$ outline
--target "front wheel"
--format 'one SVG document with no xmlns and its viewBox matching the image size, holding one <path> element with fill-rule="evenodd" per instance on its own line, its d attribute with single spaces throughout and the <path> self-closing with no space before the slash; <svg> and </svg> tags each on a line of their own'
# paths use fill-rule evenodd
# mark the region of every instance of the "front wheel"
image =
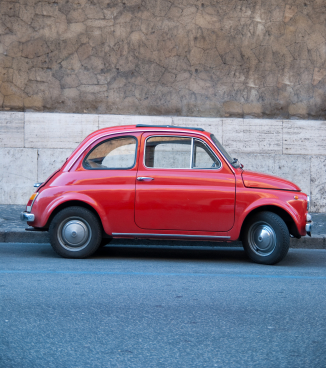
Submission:
<svg viewBox="0 0 326 368">
<path fill-rule="evenodd" d="M 50 241 L 53 248 L 60 256 L 67 258 L 84 258 L 93 254 L 99 247 L 102 237 L 101 227 L 97 218 L 91 211 L 82 207 L 72 206 L 64 209 L 57 213 L 51 222 L 49 230 L 50 236 Z"/>
<path fill-rule="evenodd" d="M 281 217 L 274 213 L 270 212 L 260 212 L 251 217 L 246 224 L 242 240 L 244 248 L 249 258 L 253 261 L 257 263 L 272 265 L 281 261 L 286 255 L 289 249 L 290 239 L 289 231 L 285 223 Z"/>
</svg>

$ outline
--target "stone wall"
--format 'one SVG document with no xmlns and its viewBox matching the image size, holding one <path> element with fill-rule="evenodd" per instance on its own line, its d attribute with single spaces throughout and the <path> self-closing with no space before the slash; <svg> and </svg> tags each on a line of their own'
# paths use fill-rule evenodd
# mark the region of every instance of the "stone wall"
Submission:
<svg viewBox="0 0 326 368">
<path fill-rule="evenodd" d="M 326 0 L 125 0 L 0 0 L 0 110 L 27 111 L 33 110 L 82 113 L 197 116 L 202 117 L 251 117 L 325 119 L 326 103 Z"/>
<path fill-rule="evenodd" d="M 0 204 L 25 204 L 34 190 L 33 183 L 38 181 L 42 182 L 55 170 L 59 168 L 77 145 L 90 133 L 97 129 L 109 126 L 132 124 L 169 124 L 183 126 L 201 127 L 210 132 L 214 133 L 233 157 L 238 157 L 244 168 L 258 171 L 283 177 L 298 184 L 304 192 L 311 195 L 312 203 L 312 211 L 321 212 L 326 212 L 326 121 L 247 119 L 217 118 L 202 118 L 155 116 L 75 114 L 41 113 L 1 112 L 0 120 Z"/>
</svg>

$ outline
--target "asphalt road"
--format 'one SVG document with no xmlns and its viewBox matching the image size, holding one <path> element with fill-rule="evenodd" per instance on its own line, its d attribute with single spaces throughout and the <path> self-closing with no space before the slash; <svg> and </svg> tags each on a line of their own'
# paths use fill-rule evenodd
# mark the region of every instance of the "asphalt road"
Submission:
<svg viewBox="0 0 326 368">
<path fill-rule="evenodd" d="M 188 367 L 263 367 L 326 368 L 326 285 L 326 250 L 291 250 L 285 259 L 277 266 L 264 266 L 250 263 L 240 248 L 227 249 L 168 248 L 103 247 L 94 258 L 83 260 L 69 260 L 58 257 L 47 244 L 22 244 L 0 243 L 0 368 L 23 367 L 69 368 L 80 367 Z"/>
</svg>

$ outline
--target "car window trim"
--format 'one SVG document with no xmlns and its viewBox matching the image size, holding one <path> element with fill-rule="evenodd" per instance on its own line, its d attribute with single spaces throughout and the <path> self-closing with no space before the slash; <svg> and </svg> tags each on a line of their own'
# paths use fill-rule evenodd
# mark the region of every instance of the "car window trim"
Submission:
<svg viewBox="0 0 326 368">
<path fill-rule="evenodd" d="M 145 140 L 144 148 L 143 153 L 143 164 L 146 169 L 150 169 L 169 170 L 211 170 L 220 171 L 223 167 L 223 166 L 222 162 L 215 153 L 209 146 L 206 142 L 201 139 L 197 137 L 186 136 L 166 135 L 149 135 Z M 146 166 L 145 161 L 146 155 L 147 141 L 149 138 L 153 138 L 154 137 L 169 137 L 186 138 L 191 139 L 191 146 L 190 163 L 190 167 L 186 168 L 170 168 L 154 167 L 150 167 Z M 213 155 L 218 161 L 220 163 L 220 167 L 218 168 L 197 168 L 193 167 L 194 138 L 200 141 L 210 150 Z"/>
<path fill-rule="evenodd" d="M 130 129 L 122 130 L 118 130 L 113 132 L 109 132 L 100 137 L 98 135 L 91 140 L 87 142 L 87 147 L 84 147 L 82 144 L 76 148 L 73 152 L 71 156 L 72 157 L 62 171 L 69 172 L 87 149 L 95 142 L 105 137 L 109 137 L 113 135 L 116 136 L 122 134 L 128 134 L 126 133 L 135 134 L 140 133 L 141 135 L 146 134 L 153 132 L 152 128 L 145 129 L 141 131 L 137 129 Z M 228 167 L 231 172 L 235 175 L 235 168 L 231 165 L 223 154 L 218 148 L 210 137 L 199 131 L 195 133 L 206 138 L 223 158 L 227 167 Z M 171 127 L 171 132 L 178 134 L 178 128 L 174 132 Z M 223 168 L 223 163 L 222 166 Z"/>
<path fill-rule="evenodd" d="M 190 161 L 190 169 L 194 168 L 193 167 L 194 155 L 193 157 L 194 149 L 194 139 L 192 136 L 191 141 L 191 146 Z"/>
<path fill-rule="evenodd" d="M 86 170 L 129 170 L 133 169 L 136 165 L 137 161 L 138 143 L 138 138 L 132 135 L 123 135 L 121 136 L 117 136 L 110 138 L 105 139 L 100 142 L 93 147 L 87 154 L 84 158 L 82 162 L 82 167 Z M 116 139 L 120 139 L 122 138 L 134 138 L 136 142 L 135 153 L 133 165 L 131 167 L 123 168 L 89 168 L 84 166 L 84 164 L 89 155 L 94 151 L 97 147 L 105 142 Z"/>
<path fill-rule="evenodd" d="M 192 159 L 192 168 L 196 170 L 220 170 L 222 168 L 222 164 L 221 160 L 220 160 L 209 146 L 207 143 L 202 140 L 198 138 L 192 138 L 195 140 L 201 141 L 204 145 L 211 153 L 217 160 L 220 164 L 221 165 L 217 168 L 201 168 L 193 167 L 194 161 L 194 156 Z M 194 144 L 193 145 L 194 147 Z"/>
</svg>

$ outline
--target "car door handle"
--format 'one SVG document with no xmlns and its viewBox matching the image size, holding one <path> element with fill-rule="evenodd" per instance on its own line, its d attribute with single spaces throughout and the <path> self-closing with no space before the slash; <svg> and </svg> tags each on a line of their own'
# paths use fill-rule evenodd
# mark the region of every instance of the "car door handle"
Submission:
<svg viewBox="0 0 326 368">
<path fill-rule="evenodd" d="M 140 181 L 150 181 L 154 180 L 154 178 L 150 177 L 137 177 L 137 180 Z"/>
</svg>

